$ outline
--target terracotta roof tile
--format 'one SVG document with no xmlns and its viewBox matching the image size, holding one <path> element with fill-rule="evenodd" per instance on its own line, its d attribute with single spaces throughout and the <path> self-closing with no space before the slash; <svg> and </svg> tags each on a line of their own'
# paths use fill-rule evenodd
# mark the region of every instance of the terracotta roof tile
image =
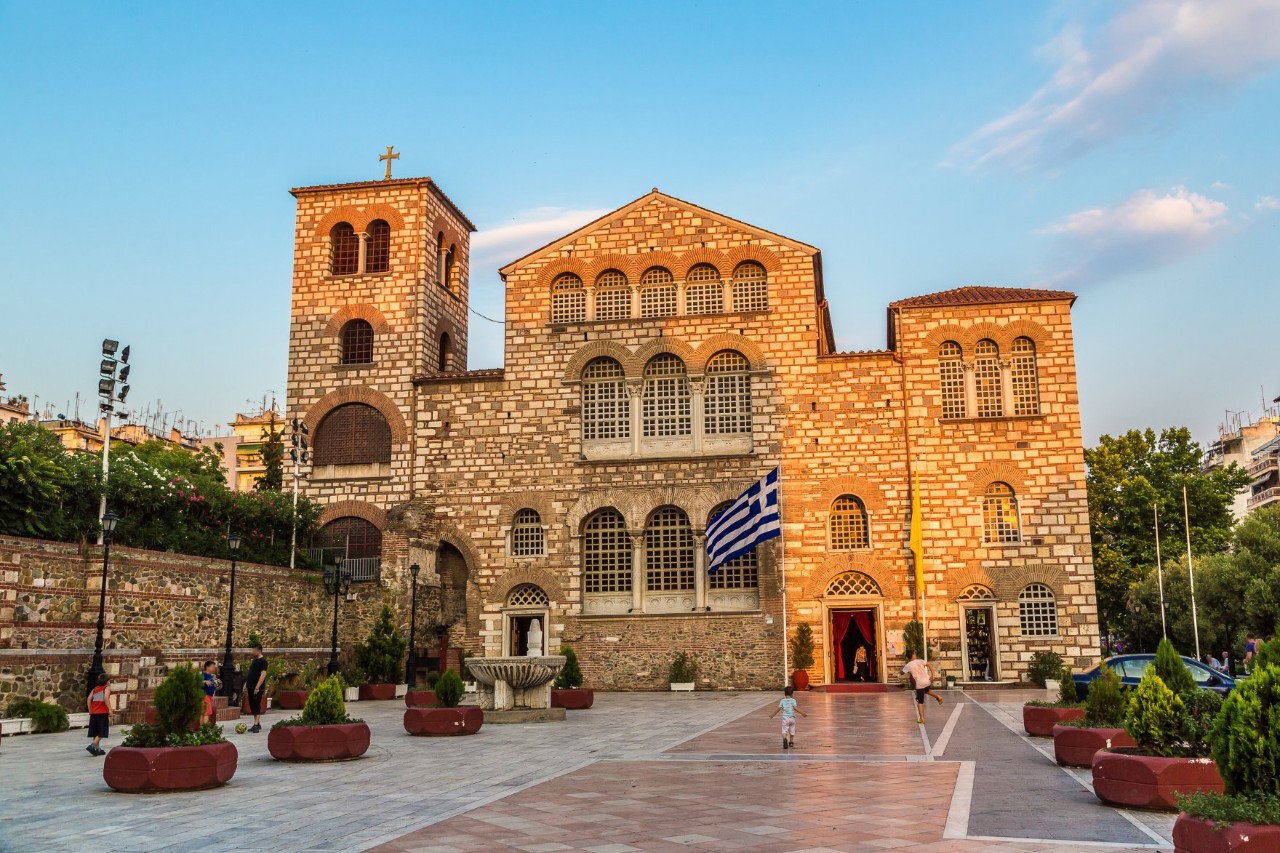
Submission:
<svg viewBox="0 0 1280 853">
<path fill-rule="evenodd" d="M 966 305 L 1074 300 L 1077 296 L 1072 292 L 1040 289 L 976 286 L 968 286 L 909 298 L 890 303 L 889 308 L 908 307 L 938 307 Z"/>
</svg>

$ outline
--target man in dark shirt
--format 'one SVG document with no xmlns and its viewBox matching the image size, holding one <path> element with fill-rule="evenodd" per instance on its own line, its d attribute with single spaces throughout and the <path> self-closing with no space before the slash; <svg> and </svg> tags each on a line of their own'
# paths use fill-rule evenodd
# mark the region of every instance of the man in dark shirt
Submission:
<svg viewBox="0 0 1280 853">
<path fill-rule="evenodd" d="M 266 691 L 267 671 L 268 663 L 261 646 L 256 644 L 252 649 L 253 658 L 246 679 L 245 687 L 250 710 L 254 717 L 254 724 L 248 731 L 256 733 L 261 732 L 260 719 Z"/>
</svg>

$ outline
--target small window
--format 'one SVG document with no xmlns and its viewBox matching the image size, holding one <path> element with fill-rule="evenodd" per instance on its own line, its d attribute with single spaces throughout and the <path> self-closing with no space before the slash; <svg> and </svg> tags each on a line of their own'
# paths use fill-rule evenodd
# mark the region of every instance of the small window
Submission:
<svg viewBox="0 0 1280 853">
<path fill-rule="evenodd" d="M 354 230 L 353 226 L 346 222 L 339 222 L 330 230 L 330 271 L 332 275 L 350 275 L 358 272 L 359 254 L 359 239 Z"/>
<path fill-rule="evenodd" d="M 768 292 L 766 271 L 760 264 L 752 262 L 744 262 L 734 270 L 732 287 L 733 311 L 738 313 L 764 311 L 768 309 Z"/>
<path fill-rule="evenodd" d="M 998 347 L 993 341 L 984 339 L 977 344 L 975 350 L 975 396 L 977 408 L 977 417 L 983 418 L 1003 417 L 1002 392 L 1002 381 Z"/>
<path fill-rule="evenodd" d="M 697 315 L 719 314 L 724 312 L 724 287 L 718 269 L 706 264 L 700 264 L 690 269 L 686 279 L 686 315 Z"/>
<path fill-rule="evenodd" d="M 631 291 L 625 275 L 615 270 L 608 270 L 597 278 L 595 286 L 595 320 L 611 320 L 626 319 L 631 316 Z"/>
<path fill-rule="evenodd" d="M 545 555 L 545 540 L 544 531 L 539 514 L 535 510 L 526 508 L 518 511 L 514 516 L 511 537 L 511 556 L 518 558 L 526 558 L 539 557 Z"/>
<path fill-rule="evenodd" d="M 829 547 L 833 550 L 846 550 L 869 548 L 869 531 L 868 516 L 864 503 L 858 498 L 851 495 L 842 495 L 833 502 L 829 515 Z"/>
<path fill-rule="evenodd" d="M 444 269 L 443 282 L 445 287 L 452 293 L 457 293 L 457 285 L 455 273 L 456 253 L 456 246 L 450 245 L 445 255 L 444 262 Z"/>
<path fill-rule="evenodd" d="M 996 482 L 990 484 L 985 490 L 983 502 L 984 541 L 988 543 L 1015 543 L 1020 541 L 1020 532 L 1016 497 L 1012 488 L 1006 483 Z"/>
<path fill-rule="evenodd" d="M 939 349 L 939 373 L 941 390 L 942 419 L 957 419 L 966 417 L 965 381 L 961 347 L 953 341 L 945 341 Z"/>
<path fill-rule="evenodd" d="M 1025 587 L 1019 595 L 1019 611 L 1021 636 L 1057 636 L 1058 632 L 1056 599 L 1052 590 L 1044 584 L 1034 583 Z"/>
<path fill-rule="evenodd" d="M 665 437 L 690 435 L 692 431 L 691 400 L 689 384 L 684 363 L 679 357 L 665 352 L 652 358 L 645 367 L 642 400 L 643 437 Z"/>
<path fill-rule="evenodd" d="M 390 238 L 391 230 L 389 224 L 383 220 L 374 220 L 368 227 L 366 253 L 366 272 L 371 273 L 386 272 L 389 268 L 390 246 Z"/>
<path fill-rule="evenodd" d="M 452 360 L 451 343 L 450 336 L 446 333 L 442 333 L 439 340 L 438 355 L 438 371 L 443 372 L 451 371 Z"/>
<path fill-rule="evenodd" d="M 716 354 L 707 363 L 704 387 L 704 433 L 708 435 L 750 433 L 752 428 L 752 405 L 749 363 L 739 352 L 725 351 Z"/>
<path fill-rule="evenodd" d="M 443 232 L 437 234 L 437 266 L 436 270 L 437 284 L 442 287 L 447 287 L 447 280 L 445 276 L 445 260 L 446 250 Z"/>
<path fill-rule="evenodd" d="M 584 441 L 625 438 L 631 437 L 628 398 L 622 366 L 615 360 L 608 358 L 598 358 L 591 361 L 583 371 L 581 388 L 582 400 L 582 436 Z"/>
<path fill-rule="evenodd" d="M 583 322 L 586 318 L 586 295 L 582 280 L 575 274 L 562 274 L 552 282 L 552 299 L 551 322 L 557 324 Z"/>
<path fill-rule="evenodd" d="M 1036 351 L 1034 342 L 1025 337 L 1019 337 L 1013 341 L 1011 367 L 1011 381 L 1014 415 L 1038 415 L 1040 411 Z"/>
<path fill-rule="evenodd" d="M 645 272 L 640 281 L 640 304 L 642 317 L 649 318 L 674 316 L 677 312 L 677 293 L 672 274 L 664 268 L 654 268 Z"/>
<path fill-rule="evenodd" d="M 584 523 L 582 540 L 584 593 L 607 593 L 630 592 L 632 588 L 632 543 L 623 518 L 615 509 L 607 508 L 592 514 Z"/>
<path fill-rule="evenodd" d="M 663 507 L 653 513 L 645 530 L 646 591 L 662 592 L 692 590 L 694 586 L 695 560 L 695 541 L 687 515 L 677 507 Z"/>
<path fill-rule="evenodd" d="M 344 324 L 341 330 L 341 364 L 371 364 L 373 360 L 374 333 L 371 324 L 362 319 L 354 319 Z"/>
</svg>

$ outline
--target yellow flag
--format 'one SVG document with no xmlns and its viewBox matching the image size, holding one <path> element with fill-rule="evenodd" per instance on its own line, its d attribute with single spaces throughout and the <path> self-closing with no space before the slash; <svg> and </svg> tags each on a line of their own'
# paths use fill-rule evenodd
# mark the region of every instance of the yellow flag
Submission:
<svg viewBox="0 0 1280 853">
<path fill-rule="evenodd" d="M 917 596 L 922 596 L 924 591 L 922 524 L 918 478 L 916 473 L 914 480 L 911 503 L 910 548 L 914 556 L 914 565 Z"/>
</svg>

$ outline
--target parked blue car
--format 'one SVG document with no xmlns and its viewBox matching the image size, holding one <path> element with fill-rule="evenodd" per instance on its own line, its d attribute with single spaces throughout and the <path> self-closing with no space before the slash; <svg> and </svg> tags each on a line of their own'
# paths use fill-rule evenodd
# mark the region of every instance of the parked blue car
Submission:
<svg viewBox="0 0 1280 853">
<path fill-rule="evenodd" d="M 1122 689 L 1133 688 L 1137 686 L 1147 668 L 1155 659 L 1155 654 L 1131 654 L 1114 656 L 1084 673 L 1073 674 L 1079 698 L 1083 700 L 1087 694 L 1090 684 L 1099 677 L 1102 665 L 1110 666 L 1121 677 Z M 1212 690 L 1225 697 L 1236 685 L 1236 680 L 1226 673 L 1216 671 L 1205 665 L 1183 655 L 1182 660 L 1189 670 L 1195 683 L 1201 688 Z"/>
</svg>

